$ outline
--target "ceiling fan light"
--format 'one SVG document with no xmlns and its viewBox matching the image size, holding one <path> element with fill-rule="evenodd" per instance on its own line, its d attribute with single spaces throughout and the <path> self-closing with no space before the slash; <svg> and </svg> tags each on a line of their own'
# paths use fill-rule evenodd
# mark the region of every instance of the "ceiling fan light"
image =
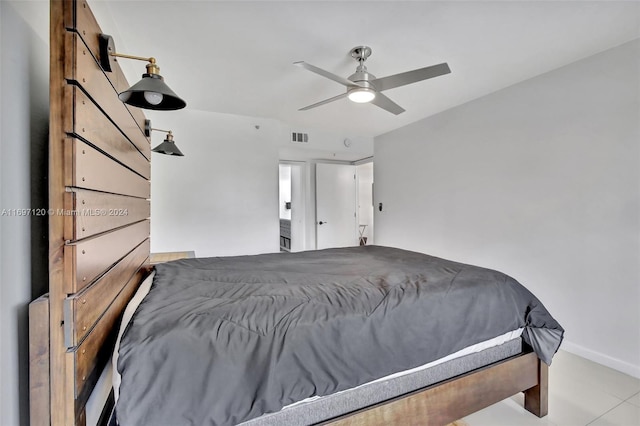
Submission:
<svg viewBox="0 0 640 426">
<path fill-rule="evenodd" d="M 375 97 L 375 91 L 371 89 L 367 88 L 358 88 L 351 90 L 348 94 L 348 98 L 352 101 L 358 103 L 366 103 L 372 101 Z"/>
</svg>

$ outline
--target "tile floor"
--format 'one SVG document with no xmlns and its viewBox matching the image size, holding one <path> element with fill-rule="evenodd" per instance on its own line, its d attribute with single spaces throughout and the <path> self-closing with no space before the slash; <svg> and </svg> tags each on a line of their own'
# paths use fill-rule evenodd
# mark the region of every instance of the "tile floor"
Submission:
<svg viewBox="0 0 640 426">
<path fill-rule="evenodd" d="M 533 426 L 537 425 L 560 426 L 604 426 L 608 425 L 625 426 L 640 426 L 640 380 L 617 371 L 561 350 L 556 354 L 549 372 L 549 415 L 543 418 L 538 418 L 523 409 L 523 393 L 515 396 L 464 418 L 460 423 L 470 426 Z"/>
</svg>

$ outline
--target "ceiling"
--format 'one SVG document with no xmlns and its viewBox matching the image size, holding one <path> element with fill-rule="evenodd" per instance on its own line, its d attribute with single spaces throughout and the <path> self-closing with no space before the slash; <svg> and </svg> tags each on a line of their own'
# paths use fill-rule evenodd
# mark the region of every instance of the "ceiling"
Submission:
<svg viewBox="0 0 640 426">
<path fill-rule="evenodd" d="M 156 57 L 166 83 L 188 103 L 187 108 L 223 113 L 278 119 L 300 130 L 319 129 L 356 137 L 373 137 L 634 39 L 640 37 L 640 3 L 604 1 L 280 1 L 140 1 L 92 0 L 90 4 L 104 31 L 112 33 L 118 52 Z M 444 62 L 450 64 L 451 74 L 386 91 L 386 95 L 406 109 L 406 113 L 396 116 L 369 104 L 355 104 L 345 99 L 307 111 L 297 111 L 302 107 L 342 93 L 344 86 L 293 65 L 294 61 L 305 61 L 346 78 L 355 71 L 356 63 L 349 55 L 350 48 L 367 44 L 374 51 L 366 64 L 370 72 L 379 77 Z M 121 60 L 122 67 L 131 82 L 137 81 L 144 70 L 144 63 Z"/>
</svg>

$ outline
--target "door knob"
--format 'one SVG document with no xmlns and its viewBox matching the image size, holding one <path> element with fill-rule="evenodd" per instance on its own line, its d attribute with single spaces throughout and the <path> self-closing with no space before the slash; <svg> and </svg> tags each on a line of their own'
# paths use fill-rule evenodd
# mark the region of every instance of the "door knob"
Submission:
<svg viewBox="0 0 640 426">
<path fill-rule="evenodd" d="M 318 224 L 321 225 L 325 224 L 328 222 L 319 221 Z"/>
</svg>

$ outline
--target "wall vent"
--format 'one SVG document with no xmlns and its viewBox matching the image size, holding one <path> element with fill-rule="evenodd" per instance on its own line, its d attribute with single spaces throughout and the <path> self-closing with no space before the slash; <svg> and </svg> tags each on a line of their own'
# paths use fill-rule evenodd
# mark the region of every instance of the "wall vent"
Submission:
<svg viewBox="0 0 640 426">
<path fill-rule="evenodd" d="M 308 143 L 308 133 L 295 132 L 291 132 L 291 140 L 292 142 L 303 143 Z"/>
</svg>

